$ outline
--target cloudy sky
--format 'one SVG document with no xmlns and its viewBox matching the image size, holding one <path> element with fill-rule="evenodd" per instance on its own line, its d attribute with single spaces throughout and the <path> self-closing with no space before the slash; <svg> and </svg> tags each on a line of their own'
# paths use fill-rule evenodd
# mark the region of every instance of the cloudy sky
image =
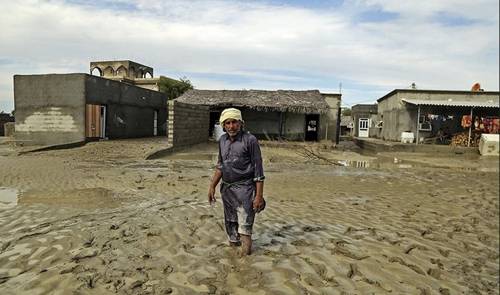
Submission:
<svg viewBox="0 0 500 295">
<path fill-rule="evenodd" d="M 99 1 L 63 0 L 46 1 L 2 0 L 0 26 L 0 111 L 10 112 L 13 108 L 13 74 L 63 73 L 89 72 L 89 61 L 130 59 L 154 68 L 155 76 L 163 75 L 175 78 L 187 76 L 197 89 L 318 89 L 323 92 L 339 92 L 340 83 L 344 107 L 358 103 L 370 103 L 395 88 L 408 88 L 413 81 L 420 89 L 443 89 L 468 90 L 474 82 L 480 82 L 485 90 L 499 90 L 499 0 L 322 0 L 209 1 L 205 0 L 103 0 Z"/>
</svg>

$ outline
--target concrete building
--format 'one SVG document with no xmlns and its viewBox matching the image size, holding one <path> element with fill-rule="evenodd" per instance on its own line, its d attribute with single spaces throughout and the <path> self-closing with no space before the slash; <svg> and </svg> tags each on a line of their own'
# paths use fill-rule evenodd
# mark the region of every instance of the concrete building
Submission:
<svg viewBox="0 0 500 295">
<path fill-rule="evenodd" d="M 17 140 L 22 140 L 28 145 L 54 145 L 81 142 L 91 139 L 102 138 L 113 139 L 166 135 L 167 121 L 167 99 L 163 93 L 142 88 L 129 84 L 81 73 L 74 74 L 14 75 L 15 125 L 15 136 Z"/>
<path fill-rule="evenodd" d="M 378 128 L 376 127 L 378 123 L 377 118 L 377 104 L 358 104 L 351 107 L 351 114 L 353 122 L 354 137 L 376 137 L 378 132 Z"/>
<path fill-rule="evenodd" d="M 254 90 L 190 90 L 175 100 L 183 103 L 197 105 L 204 105 L 209 107 L 210 113 L 209 134 L 211 135 L 223 109 L 229 107 L 235 107 L 240 109 L 245 121 L 246 129 L 260 138 L 271 139 L 304 140 L 310 141 L 329 140 L 338 142 L 339 138 L 340 94 L 322 94 L 316 90 L 301 91 L 281 90 L 274 91 Z"/>
<path fill-rule="evenodd" d="M 128 60 L 120 60 L 118 61 L 95 61 L 90 63 L 90 75 L 100 76 L 109 79 L 114 80 L 148 89 L 152 90 L 159 91 L 159 87 L 160 77 L 154 77 L 154 68 Z"/>
<path fill-rule="evenodd" d="M 449 134 L 453 134 L 460 131 L 466 131 L 461 125 L 461 121 L 463 117 L 468 115 L 474 118 L 498 117 L 499 113 L 499 91 L 465 91 L 443 90 L 397 89 L 396 89 L 378 99 L 378 120 L 382 122 L 379 138 L 392 141 L 401 141 L 402 132 L 414 133 L 417 142 L 421 142 L 430 137 L 434 137 L 439 132 L 444 132 Z"/>
</svg>

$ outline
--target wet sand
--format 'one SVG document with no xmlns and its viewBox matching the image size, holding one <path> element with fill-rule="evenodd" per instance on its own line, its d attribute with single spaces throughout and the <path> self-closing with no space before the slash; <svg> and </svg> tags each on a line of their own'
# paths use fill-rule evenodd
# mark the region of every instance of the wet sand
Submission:
<svg viewBox="0 0 500 295">
<path fill-rule="evenodd" d="M 254 254 L 240 259 L 236 249 L 229 247 L 224 234 L 221 203 L 212 208 L 206 201 L 206 194 L 215 161 L 216 145 L 204 145 L 157 160 L 143 160 L 148 152 L 164 143 L 156 139 L 97 142 L 71 150 L 48 151 L 18 156 L 4 152 L 0 158 L 0 278 L 0 294 L 338 294 L 499 294 L 499 187 L 498 158 L 404 154 L 362 155 L 351 151 L 329 150 L 317 144 L 305 147 L 321 156 L 311 159 L 301 148 L 263 147 L 266 176 L 265 191 L 268 208 L 257 216 L 254 238 Z"/>
</svg>

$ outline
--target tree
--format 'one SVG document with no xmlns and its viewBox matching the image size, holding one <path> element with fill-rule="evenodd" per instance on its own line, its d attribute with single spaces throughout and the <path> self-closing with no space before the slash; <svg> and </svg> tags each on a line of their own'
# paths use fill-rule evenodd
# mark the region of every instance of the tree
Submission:
<svg viewBox="0 0 500 295">
<path fill-rule="evenodd" d="M 343 116 L 351 116 L 351 112 L 352 113 L 350 108 L 343 108 L 341 114 Z"/>
<path fill-rule="evenodd" d="M 170 100 L 174 99 L 180 96 L 185 92 L 190 89 L 194 88 L 191 82 L 187 77 L 183 77 L 178 80 L 172 79 L 164 76 L 160 76 L 159 84 L 159 88 L 160 92 L 164 92 L 167 96 L 167 99 Z"/>
</svg>

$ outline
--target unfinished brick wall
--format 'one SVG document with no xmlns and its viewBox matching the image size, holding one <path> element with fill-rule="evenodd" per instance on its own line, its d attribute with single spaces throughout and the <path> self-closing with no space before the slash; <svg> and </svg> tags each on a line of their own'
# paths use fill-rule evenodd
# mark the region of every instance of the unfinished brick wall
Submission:
<svg viewBox="0 0 500 295">
<path fill-rule="evenodd" d="M 179 102 L 175 101 L 169 101 L 168 112 L 168 142 L 175 148 L 206 142 L 208 141 L 209 133 L 209 108 L 206 106 L 192 105 Z"/>
</svg>

